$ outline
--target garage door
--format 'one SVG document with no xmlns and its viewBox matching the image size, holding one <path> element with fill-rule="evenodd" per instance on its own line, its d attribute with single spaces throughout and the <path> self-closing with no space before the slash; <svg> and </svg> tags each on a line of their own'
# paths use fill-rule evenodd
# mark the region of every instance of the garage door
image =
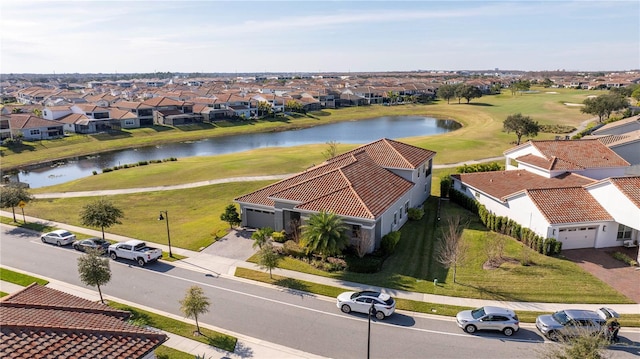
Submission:
<svg viewBox="0 0 640 359">
<path fill-rule="evenodd" d="M 560 228 L 558 238 L 563 244 L 561 249 L 595 248 L 595 242 L 597 230 L 597 227 L 570 227 L 566 228 Z"/>
<path fill-rule="evenodd" d="M 261 210 L 245 208 L 247 221 L 247 227 L 258 228 L 269 227 L 274 228 L 274 212 L 265 211 Z"/>
</svg>

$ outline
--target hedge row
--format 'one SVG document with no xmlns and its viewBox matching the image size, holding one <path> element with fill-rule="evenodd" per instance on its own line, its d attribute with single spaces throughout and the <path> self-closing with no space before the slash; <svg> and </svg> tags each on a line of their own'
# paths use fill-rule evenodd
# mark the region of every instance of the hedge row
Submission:
<svg viewBox="0 0 640 359">
<path fill-rule="evenodd" d="M 486 207 L 475 200 L 454 189 L 450 189 L 449 194 L 451 200 L 479 216 L 481 222 L 490 230 L 513 237 L 525 245 L 542 254 L 547 255 L 555 255 L 560 253 L 562 248 L 562 243 L 553 238 L 545 238 L 537 234 L 528 228 L 522 226 L 508 217 L 501 216 L 497 216 L 486 209 Z"/>
<path fill-rule="evenodd" d="M 122 169 L 132 168 L 134 167 L 143 166 L 154 163 L 161 163 L 171 161 L 177 161 L 177 158 L 173 157 L 169 158 L 168 158 L 160 160 L 151 160 L 147 161 L 145 160 L 132 164 L 127 164 L 104 168 L 102 169 L 102 173 L 106 173 Z M 93 171 L 93 174 L 96 175 L 98 174 L 97 171 Z"/>
</svg>

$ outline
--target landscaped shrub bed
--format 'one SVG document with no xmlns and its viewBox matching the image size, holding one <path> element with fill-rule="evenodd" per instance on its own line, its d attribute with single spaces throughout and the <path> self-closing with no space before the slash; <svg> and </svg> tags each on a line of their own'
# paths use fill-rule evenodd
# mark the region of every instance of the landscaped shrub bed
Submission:
<svg viewBox="0 0 640 359">
<path fill-rule="evenodd" d="M 160 163 L 172 161 L 177 161 L 177 158 L 173 157 L 169 158 L 168 158 L 160 160 L 148 160 L 140 161 L 136 163 L 132 164 L 127 164 L 104 168 L 102 169 L 102 173 L 106 173 L 122 169 L 133 168 L 133 167 L 144 166 L 155 163 Z M 96 175 L 98 174 L 97 171 L 93 171 L 93 174 Z"/>
</svg>

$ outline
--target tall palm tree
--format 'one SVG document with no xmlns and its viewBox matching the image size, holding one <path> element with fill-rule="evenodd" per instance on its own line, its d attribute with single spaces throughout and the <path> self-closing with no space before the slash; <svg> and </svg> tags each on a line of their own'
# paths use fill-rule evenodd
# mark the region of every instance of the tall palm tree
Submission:
<svg viewBox="0 0 640 359">
<path fill-rule="evenodd" d="M 302 227 L 302 236 L 300 244 L 307 249 L 307 253 L 315 253 L 319 254 L 325 258 L 332 255 L 339 254 L 349 243 L 349 237 L 347 233 L 347 227 L 339 216 L 331 212 L 320 212 L 311 216 Z"/>
</svg>

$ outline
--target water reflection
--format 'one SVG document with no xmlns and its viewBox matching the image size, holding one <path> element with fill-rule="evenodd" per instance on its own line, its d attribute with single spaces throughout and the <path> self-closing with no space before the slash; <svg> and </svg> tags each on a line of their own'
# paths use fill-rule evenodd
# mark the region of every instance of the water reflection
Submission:
<svg viewBox="0 0 640 359">
<path fill-rule="evenodd" d="M 65 161 L 29 168 L 19 173 L 20 180 L 29 184 L 33 188 L 53 185 L 92 175 L 94 171 L 99 173 L 105 168 L 151 160 L 160 160 L 172 157 L 178 158 L 226 154 L 267 147 L 286 147 L 334 141 L 347 144 L 362 144 L 382 138 L 389 138 L 393 139 L 416 136 L 434 135 L 449 132 L 461 126 L 453 120 L 441 120 L 420 116 L 388 116 L 368 120 L 350 121 L 318 126 L 306 129 L 277 132 L 247 134 L 168 144 L 116 151 L 86 157 L 69 159 Z"/>
</svg>

